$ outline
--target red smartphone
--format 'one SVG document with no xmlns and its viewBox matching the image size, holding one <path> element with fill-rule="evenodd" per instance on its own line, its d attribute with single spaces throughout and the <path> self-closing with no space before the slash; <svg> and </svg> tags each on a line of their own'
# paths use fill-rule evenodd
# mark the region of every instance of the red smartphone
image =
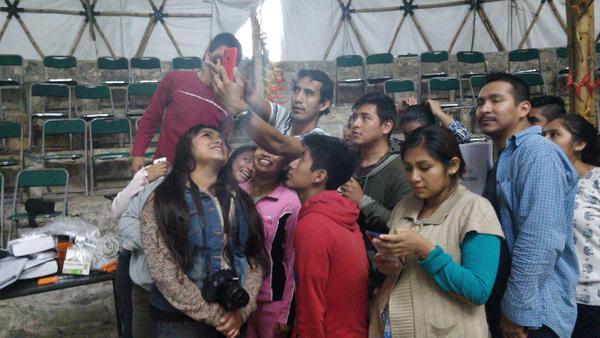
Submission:
<svg viewBox="0 0 600 338">
<path fill-rule="evenodd" d="M 234 47 L 230 47 L 232 48 L 227 48 L 224 50 L 223 63 L 223 67 L 225 68 L 227 75 L 230 80 L 234 80 L 234 68 L 236 67 L 236 63 L 237 59 L 238 49 Z"/>
</svg>

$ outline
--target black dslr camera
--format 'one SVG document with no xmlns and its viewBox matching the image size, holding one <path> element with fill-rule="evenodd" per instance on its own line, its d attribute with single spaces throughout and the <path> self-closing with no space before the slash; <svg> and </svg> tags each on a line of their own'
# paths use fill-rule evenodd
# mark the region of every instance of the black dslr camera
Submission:
<svg viewBox="0 0 600 338">
<path fill-rule="evenodd" d="M 205 278 L 201 292 L 204 299 L 210 303 L 217 303 L 227 310 L 233 310 L 242 308 L 248 304 L 249 300 L 249 295 L 243 288 L 241 284 L 240 279 L 236 273 L 229 269 L 222 269 Z"/>
</svg>

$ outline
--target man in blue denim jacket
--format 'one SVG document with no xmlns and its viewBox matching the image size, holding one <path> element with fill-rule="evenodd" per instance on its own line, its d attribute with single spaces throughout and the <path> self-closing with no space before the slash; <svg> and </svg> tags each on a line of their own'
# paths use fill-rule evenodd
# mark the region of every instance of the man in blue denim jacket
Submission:
<svg viewBox="0 0 600 338">
<path fill-rule="evenodd" d="M 503 73 L 494 73 L 489 75 L 479 94 L 477 102 L 477 118 L 482 132 L 491 137 L 498 149 L 503 149 L 498 161 L 496 177 L 496 191 L 501 223 L 505 236 L 511 263 L 510 273 L 501 303 L 500 329 L 504 337 L 570 337 L 576 319 L 575 288 L 578 278 L 578 267 L 574 249 L 572 222 L 574 197 L 578 176 L 567 158 L 560 148 L 542 138 L 540 126 L 531 126 L 527 119 L 531 107 L 527 85 L 514 75 Z"/>
</svg>

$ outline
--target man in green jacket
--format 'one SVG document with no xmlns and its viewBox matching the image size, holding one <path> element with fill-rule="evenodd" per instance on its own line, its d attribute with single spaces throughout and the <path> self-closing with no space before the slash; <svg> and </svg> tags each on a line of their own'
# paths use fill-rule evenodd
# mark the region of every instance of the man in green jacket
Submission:
<svg viewBox="0 0 600 338">
<path fill-rule="evenodd" d="M 380 93 L 369 93 L 359 98 L 352 107 L 353 111 L 351 122 L 352 139 L 359 152 L 359 166 L 354 176 L 340 188 L 341 194 L 358 204 L 360 211 L 358 222 L 362 231 L 367 230 L 383 233 L 388 233 L 387 222 L 394 207 L 400 199 L 410 191 L 410 187 L 406 182 L 404 176 L 404 166 L 401 158 L 399 145 L 390 141 L 390 135 L 393 129 L 396 118 L 396 108 L 392 99 Z"/>
</svg>

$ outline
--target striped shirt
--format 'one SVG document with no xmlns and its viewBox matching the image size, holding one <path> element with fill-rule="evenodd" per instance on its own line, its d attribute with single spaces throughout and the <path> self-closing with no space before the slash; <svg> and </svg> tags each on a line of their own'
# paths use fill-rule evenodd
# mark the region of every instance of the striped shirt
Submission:
<svg viewBox="0 0 600 338">
<path fill-rule="evenodd" d="M 574 247 L 572 222 L 574 201 L 578 177 L 571 163 L 558 146 L 544 139 L 541 135 L 541 128 L 535 125 L 520 132 L 510 138 L 499 159 L 496 177 L 497 193 L 501 222 L 512 263 L 508 284 L 501 303 L 502 313 L 515 324 L 530 328 L 538 328 L 544 325 L 550 327 L 559 337 L 570 337 L 576 319 L 575 288 L 578 278 L 578 265 Z"/>
</svg>

